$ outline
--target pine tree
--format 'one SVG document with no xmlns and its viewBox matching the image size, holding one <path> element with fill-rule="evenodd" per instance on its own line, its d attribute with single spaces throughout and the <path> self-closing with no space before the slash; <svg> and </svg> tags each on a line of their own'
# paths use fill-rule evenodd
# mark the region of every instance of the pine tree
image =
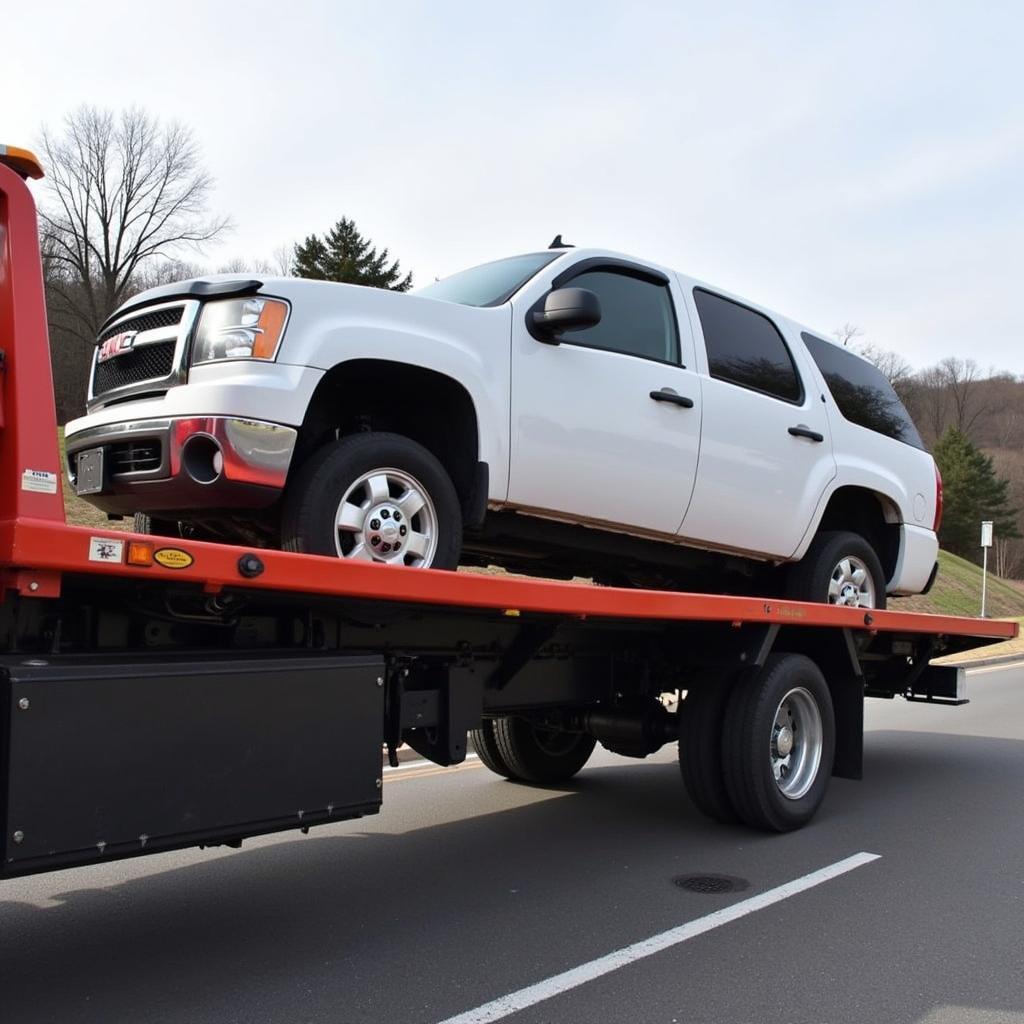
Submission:
<svg viewBox="0 0 1024 1024">
<path fill-rule="evenodd" d="M 1008 481 L 997 476 L 991 459 L 974 446 L 966 435 L 954 427 L 949 427 L 937 445 L 934 454 L 943 479 L 944 511 L 939 537 L 942 548 L 973 560 L 979 560 L 980 525 L 983 520 L 992 520 L 996 535 L 1004 539 L 1021 537 L 1016 525 L 1017 511 L 1009 506 Z"/>
<path fill-rule="evenodd" d="M 379 254 L 369 240 L 363 237 L 352 220 L 343 217 L 322 237 L 311 235 L 295 247 L 293 273 L 298 277 L 362 285 L 404 292 L 412 286 L 412 273 L 402 276 L 398 260 L 388 264 L 389 252 L 384 248 Z"/>
</svg>

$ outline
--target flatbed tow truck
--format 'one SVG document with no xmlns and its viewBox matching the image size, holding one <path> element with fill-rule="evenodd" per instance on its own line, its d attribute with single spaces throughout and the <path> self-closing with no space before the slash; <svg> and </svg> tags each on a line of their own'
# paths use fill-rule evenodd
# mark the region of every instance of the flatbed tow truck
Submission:
<svg viewBox="0 0 1024 1024">
<path fill-rule="evenodd" d="M 610 588 L 527 579 L 349 563 L 336 559 L 71 526 L 65 518 L 35 205 L 25 179 L 43 174 L 30 152 L 0 147 L 0 878 L 197 845 L 240 844 L 245 837 L 330 823 L 380 811 L 384 746 L 393 760 L 402 742 L 441 766 L 464 761 L 470 737 L 486 767 L 527 785 L 563 783 L 582 767 L 597 741 L 619 753 L 640 758 L 678 740 L 683 780 L 696 806 L 713 818 L 781 832 L 809 822 L 823 798 L 829 776 L 861 777 L 865 697 L 902 698 L 955 705 L 966 702 L 963 671 L 931 663 L 931 658 L 1014 637 L 1018 627 L 1008 622 L 818 605 L 783 600 Z"/>
</svg>

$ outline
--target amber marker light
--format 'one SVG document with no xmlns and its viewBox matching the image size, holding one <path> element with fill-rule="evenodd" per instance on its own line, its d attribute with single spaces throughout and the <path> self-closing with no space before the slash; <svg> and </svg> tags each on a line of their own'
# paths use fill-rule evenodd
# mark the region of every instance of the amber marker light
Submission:
<svg viewBox="0 0 1024 1024">
<path fill-rule="evenodd" d="M 287 317 L 288 308 L 285 303 L 267 299 L 263 303 L 263 307 L 258 318 L 258 326 L 261 332 L 257 335 L 253 348 L 253 357 L 271 360 L 275 356 Z"/>
<path fill-rule="evenodd" d="M 150 567 L 153 563 L 154 547 L 152 543 L 145 542 L 131 541 L 128 546 L 127 561 L 129 565 L 144 567 Z"/>
</svg>

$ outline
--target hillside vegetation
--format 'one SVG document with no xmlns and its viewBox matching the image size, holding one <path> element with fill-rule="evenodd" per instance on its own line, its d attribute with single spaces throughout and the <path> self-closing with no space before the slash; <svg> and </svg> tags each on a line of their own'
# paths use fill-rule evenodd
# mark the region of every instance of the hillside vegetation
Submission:
<svg viewBox="0 0 1024 1024">
<path fill-rule="evenodd" d="M 976 616 L 980 613 L 982 569 L 970 562 L 947 552 L 939 552 L 940 573 L 929 595 L 893 600 L 890 606 L 893 610 Z M 997 577 L 989 571 L 987 587 L 986 614 L 994 618 L 1024 616 L 1024 585 Z"/>
</svg>

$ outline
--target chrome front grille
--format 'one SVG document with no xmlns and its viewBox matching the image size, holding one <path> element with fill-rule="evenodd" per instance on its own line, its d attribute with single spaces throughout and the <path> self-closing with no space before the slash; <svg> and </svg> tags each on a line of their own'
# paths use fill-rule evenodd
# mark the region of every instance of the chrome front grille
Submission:
<svg viewBox="0 0 1024 1024">
<path fill-rule="evenodd" d="M 94 357 L 87 405 L 91 408 L 139 395 L 163 393 L 175 384 L 185 382 L 184 365 L 186 341 L 199 308 L 198 301 L 189 300 L 164 303 L 135 311 L 106 327 L 97 338 L 97 350 Z M 100 362 L 99 357 L 104 343 L 118 335 L 130 334 L 130 346 Z"/>
<path fill-rule="evenodd" d="M 171 374 L 174 362 L 175 341 L 173 339 L 139 346 L 125 354 L 95 365 L 93 384 L 94 397 L 98 398 L 111 391 L 146 381 L 158 382 Z"/>
<path fill-rule="evenodd" d="M 178 325 L 181 321 L 184 310 L 183 304 L 172 307 L 159 309 L 152 312 L 144 312 L 119 321 L 102 332 L 97 339 L 97 344 L 101 343 L 108 338 L 120 333 L 132 331 L 139 332 Z"/>
</svg>

